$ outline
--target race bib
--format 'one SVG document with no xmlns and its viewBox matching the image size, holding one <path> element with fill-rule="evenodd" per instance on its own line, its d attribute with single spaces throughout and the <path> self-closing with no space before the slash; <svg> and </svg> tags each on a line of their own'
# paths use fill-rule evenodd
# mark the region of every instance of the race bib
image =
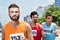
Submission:
<svg viewBox="0 0 60 40">
<path fill-rule="evenodd" d="M 21 35 L 23 37 L 24 37 L 24 33 L 18 33 L 14 34 L 10 34 L 10 40 L 20 40 Z"/>
<path fill-rule="evenodd" d="M 33 36 L 37 36 L 37 30 L 32 30 L 32 34 Z"/>
<path fill-rule="evenodd" d="M 45 28 L 44 30 L 45 34 L 51 34 L 52 32 L 52 30 L 50 29 Z"/>
</svg>

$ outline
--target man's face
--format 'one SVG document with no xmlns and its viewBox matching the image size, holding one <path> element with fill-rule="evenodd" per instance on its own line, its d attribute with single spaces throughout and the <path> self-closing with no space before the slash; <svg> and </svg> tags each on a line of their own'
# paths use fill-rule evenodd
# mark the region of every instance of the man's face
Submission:
<svg viewBox="0 0 60 40">
<path fill-rule="evenodd" d="M 17 7 L 13 7 L 9 9 L 9 16 L 11 20 L 16 21 L 19 19 L 20 13 L 18 8 Z"/>
<path fill-rule="evenodd" d="M 52 21 L 52 16 L 47 16 L 46 21 L 46 22 L 50 24 Z"/>
<path fill-rule="evenodd" d="M 37 15 L 33 15 L 32 18 L 31 18 L 34 23 L 36 23 L 38 18 L 38 16 Z"/>
</svg>

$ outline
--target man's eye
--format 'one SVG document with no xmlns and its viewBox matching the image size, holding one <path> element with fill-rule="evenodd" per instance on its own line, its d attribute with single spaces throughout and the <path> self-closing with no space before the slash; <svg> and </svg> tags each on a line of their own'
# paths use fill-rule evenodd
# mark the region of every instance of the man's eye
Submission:
<svg viewBox="0 0 60 40">
<path fill-rule="evenodd" d="M 37 17 L 32 17 L 35 18 L 39 18 Z"/>
<path fill-rule="evenodd" d="M 49 18 L 47 19 L 51 19 L 53 18 Z"/>
<path fill-rule="evenodd" d="M 13 11 L 10 12 L 13 13 Z"/>
<path fill-rule="evenodd" d="M 18 11 L 15 11 L 15 13 L 18 13 Z"/>
</svg>

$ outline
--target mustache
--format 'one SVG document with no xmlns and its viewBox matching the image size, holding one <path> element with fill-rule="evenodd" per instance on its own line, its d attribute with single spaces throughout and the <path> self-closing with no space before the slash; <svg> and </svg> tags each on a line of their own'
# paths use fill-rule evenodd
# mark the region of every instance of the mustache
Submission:
<svg viewBox="0 0 60 40">
<path fill-rule="evenodd" d="M 18 17 L 15 15 L 13 16 L 11 17 Z"/>
<path fill-rule="evenodd" d="M 12 18 L 9 14 L 10 19 L 14 21 L 15 21 L 19 20 L 19 16 L 13 15 Z M 13 19 L 13 17 L 18 17 L 15 19 Z"/>
</svg>

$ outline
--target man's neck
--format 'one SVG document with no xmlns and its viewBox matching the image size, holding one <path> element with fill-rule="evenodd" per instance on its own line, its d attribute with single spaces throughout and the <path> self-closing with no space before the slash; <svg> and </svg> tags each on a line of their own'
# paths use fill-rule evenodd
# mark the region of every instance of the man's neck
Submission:
<svg viewBox="0 0 60 40">
<path fill-rule="evenodd" d="M 50 26 L 51 24 L 52 23 L 47 23 L 46 21 L 47 26 Z"/>
<path fill-rule="evenodd" d="M 19 21 L 10 21 L 14 24 L 19 24 Z"/>
<path fill-rule="evenodd" d="M 11 25 L 14 27 L 18 26 L 19 25 L 19 21 L 11 21 Z"/>
<path fill-rule="evenodd" d="M 36 25 L 36 23 L 32 22 L 31 21 L 32 27 L 35 27 Z"/>
</svg>

